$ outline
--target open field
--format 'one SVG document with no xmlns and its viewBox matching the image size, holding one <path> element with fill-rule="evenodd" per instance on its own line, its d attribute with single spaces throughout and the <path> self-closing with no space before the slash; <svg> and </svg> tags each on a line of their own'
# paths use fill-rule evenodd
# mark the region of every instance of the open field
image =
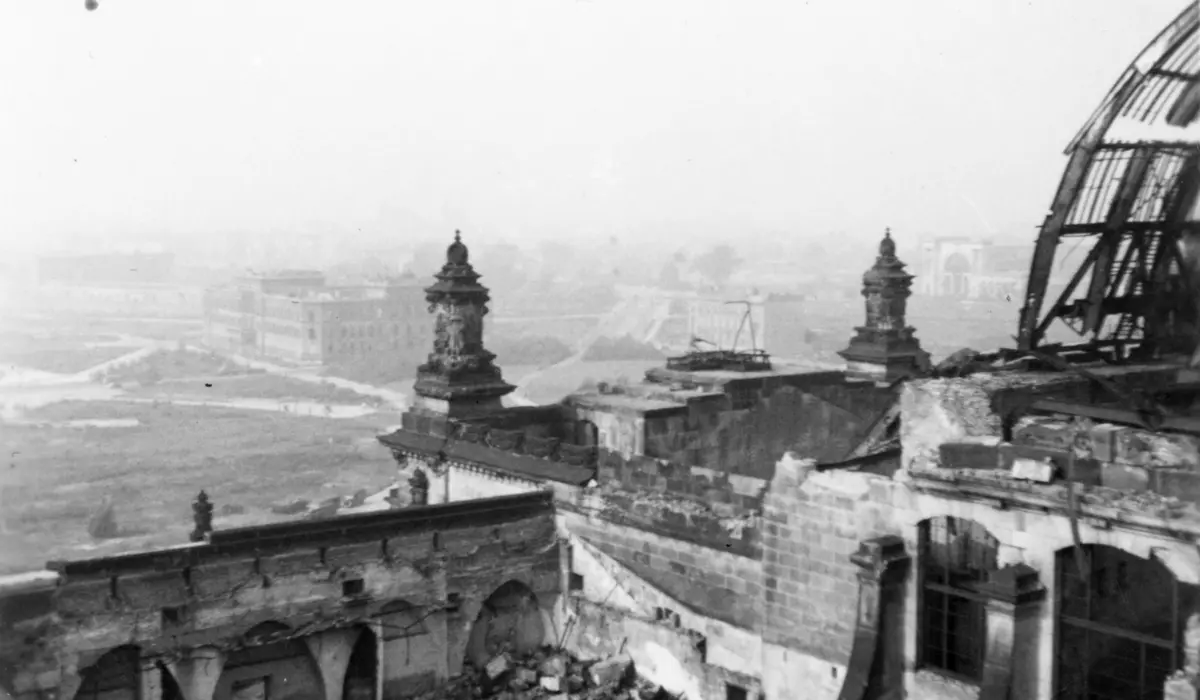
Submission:
<svg viewBox="0 0 1200 700">
<path fill-rule="evenodd" d="M 126 389 L 126 395 L 139 398 L 165 398 L 169 397 L 207 399 L 215 401 L 242 398 L 270 399 L 284 401 L 306 401 L 331 404 L 366 404 L 372 406 L 383 405 L 384 401 L 378 397 L 363 395 L 353 390 L 326 383 L 313 383 L 282 376 L 266 374 L 251 374 L 228 376 L 202 376 L 193 378 L 162 381 L 152 385 Z"/>
<path fill-rule="evenodd" d="M 158 350 L 136 362 L 113 368 L 103 374 L 101 380 L 107 382 L 120 382 L 150 378 L 156 381 L 213 376 L 234 376 L 255 373 L 261 374 L 262 370 L 249 370 L 229 361 L 214 353 L 199 353 L 182 350 Z"/>
<path fill-rule="evenodd" d="M 6 337 L 0 344 L 0 366 L 17 367 L 64 374 L 73 374 L 137 350 L 134 346 L 106 346 L 86 347 L 85 342 L 103 342 L 70 338 L 36 338 Z"/>
<path fill-rule="evenodd" d="M 333 420 L 272 412 L 108 402 L 67 401 L 30 411 L 30 419 L 52 422 L 91 419 L 137 419 L 137 427 L 69 428 L 4 425 L 3 440 L 7 464 L 0 482 L 0 574 L 40 567 L 47 559 L 84 557 L 185 542 L 193 525 L 190 504 L 201 488 L 207 490 L 216 506 L 215 528 L 283 520 L 268 509 L 273 502 L 302 498 L 316 500 L 366 489 L 372 493 L 383 489 L 395 479 L 396 467 L 388 451 L 373 438 L 399 419 L 379 413 L 363 419 Z M 106 496 L 113 501 L 123 538 L 94 542 L 86 531 L 88 522 Z M 245 514 L 222 516 L 221 507 L 239 505 Z"/>
</svg>

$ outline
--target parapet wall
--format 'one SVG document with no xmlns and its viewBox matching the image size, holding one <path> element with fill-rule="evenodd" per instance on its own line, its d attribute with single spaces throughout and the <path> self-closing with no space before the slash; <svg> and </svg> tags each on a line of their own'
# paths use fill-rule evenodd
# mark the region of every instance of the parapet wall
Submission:
<svg viewBox="0 0 1200 700">
<path fill-rule="evenodd" d="M 157 551 L 52 564 L 58 579 L 30 591 L 28 586 L 0 592 L 5 633 L 0 644 L 0 669 L 13 669 L 8 675 L 0 674 L 0 687 L 18 694 L 59 687 L 104 653 L 120 645 L 137 644 L 146 656 L 170 660 L 198 647 L 228 648 L 256 624 L 269 621 L 315 632 L 369 622 L 383 614 L 385 605 L 401 600 L 444 621 L 449 671 L 461 662 L 469 631 L 484 599 L 506 581 L 517 580 L 551 605 L 561 591 L 560 554 L 557 543 L 552 494 L 542 491 L 519 495 L 214 532 L 210 542 Z"/>
<path fill-rule="evenodd" d="M 645 454 L 661 459 L 770 480 L 778 457 L 790 451 L 828 463 L 844 459 L 896 400 L 893 390 L 867 382 L 847 381 L 842 373 L 814 373 L 781 376 L 777 378 L 729 381 L 724 387 L 729 399 L 713 405 L 689 402 L 689 411 L 646 420 Z"/>
</svg>

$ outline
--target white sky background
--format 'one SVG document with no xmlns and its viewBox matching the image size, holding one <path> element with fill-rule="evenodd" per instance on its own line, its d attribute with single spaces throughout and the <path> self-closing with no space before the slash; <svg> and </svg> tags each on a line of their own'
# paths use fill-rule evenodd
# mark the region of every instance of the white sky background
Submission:
<svg viewBox="0 0 1200 700">
<path fill-rule="evenodd" d="M 885 225 L 901 234 L 1029 235 L 1043 217 L 1066 161 L 1061 152 L 1128 63 L 1185 4 L 1179 0 L 570 0 L 102 0 L 97 12 L 85 12 L 83 0 L 8 0 L 0 11 L 0 245 L 20 251 L 129 235 L 170 243 L 183 237 L 304 231 L 350 236 L 360 229 L 404 236 L 405 211 L 434 225 L 508 239 L 679 236 L 693 230 L 725 234 L 740 244 L 762 229 L 821 238 L 839 230 L 875 238 Z"/>
</svg>

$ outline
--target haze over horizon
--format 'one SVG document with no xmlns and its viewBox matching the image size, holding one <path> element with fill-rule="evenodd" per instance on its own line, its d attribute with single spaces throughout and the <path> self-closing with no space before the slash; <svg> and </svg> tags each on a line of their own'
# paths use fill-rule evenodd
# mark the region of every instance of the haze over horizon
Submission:
<svg viewBox="0 0 1200 700">
<path fill-rule="evenodd" d="M 12 3 L 0 31 L 9 107 L 0 111 L 0 142 L 10 164 L 0 181 L 0 240 L 7 251 L 31 251 L 130 237 L 171 245 L 190 237 L 316 234 L 383 239 L 417 229 L 462 229 L 474 235 L 519 241 L 552 236 L 568 242 L 611 237 L 710 235 L 735 238 L 769 230 L 823 237 L 834 231 L 873 236 L 889 225 L 900 235 L 1033 236 L 1066 163 L 1062 151 L 1130 60 L 1185 4 L 1177 0 L 916 1 L 870 3 L 575 0 L 319 3 L 308 0 L 215 0 L 187 3 L 103 0 L 95 13 L 73 1 Z"/>
</svg>

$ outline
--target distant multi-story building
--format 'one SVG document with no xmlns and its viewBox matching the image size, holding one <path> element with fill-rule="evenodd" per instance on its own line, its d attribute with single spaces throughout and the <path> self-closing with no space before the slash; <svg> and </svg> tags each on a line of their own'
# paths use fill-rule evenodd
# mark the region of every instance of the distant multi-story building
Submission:
<svg viewBox="0 0 1200 700">
<path fill-rule="evenodd" d="M 412 274 L 377 282 L 352 286 L 328 286 L 323 273 L 307 270 L 290 270 L 242 277 L 232 285 L 208 289 L 204 299 L 205 341 L 210 347 L 252 357 L 332 364 L 380 357 L 389 353 L 410 354 L 418 361 L 431 341 L 423 288 Z"/>
</svg>

